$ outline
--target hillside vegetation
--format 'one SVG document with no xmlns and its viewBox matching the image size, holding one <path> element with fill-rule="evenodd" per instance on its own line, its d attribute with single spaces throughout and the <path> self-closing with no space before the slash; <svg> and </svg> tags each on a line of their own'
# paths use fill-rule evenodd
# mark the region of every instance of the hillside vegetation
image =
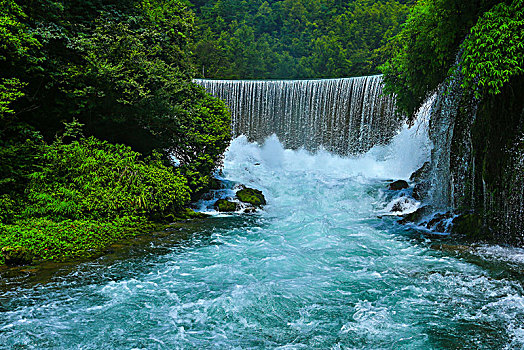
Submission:
<svg viewBox="0 0 524 350">
<path fill-rule="evenodd" d="M 405 0 L 355 0 L 351 1 L 329 0 L 222 0 L 216 1 L 192 0 L 196 17 L 196 42 L 193 49 L 198 74 L 202 77 L 217 79 L 288 79 L 344 77 L 368 75 L 379 73 L 378 66 L 386 61 L 381 48 L 387 44 L 388 39 L 398 33 L 413 1 Z"/>
<path fill-rule="evenodd" d="M 118 239 L 151 227 L 149 223 L 167 222 L 188 212 L 183 208 L 208 185 L 212 171 L 220 164 L 222 155 L 230 141 L 230 115 L 223 102 L 213 98 L 192 82 L 193 71 L 189 47 L 193 30 L 194 16 L 186 5 L 179 0 L 77 1 L 41 0 L 28 1 L 0 0 L 0 221 L 0 247 L 6 248 L 4 256 L 15 254 L 17 249 L 29 250 L 33 258 L 58 260 L 94 254 Z"/>
</svg>

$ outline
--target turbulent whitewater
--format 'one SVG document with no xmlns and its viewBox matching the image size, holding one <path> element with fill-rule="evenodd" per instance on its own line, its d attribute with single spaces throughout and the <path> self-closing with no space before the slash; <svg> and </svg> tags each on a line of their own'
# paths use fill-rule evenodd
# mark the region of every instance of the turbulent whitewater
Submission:
<svg viewBox="0 0 524 350">
<path fill-rule="evenodd" d="M 0 292 L 0 348 L 9 349 L 427 349 L 518 349 L 524 347 L 524 294 L 520 272 L 524 267 L 524 250 L 483 246 L 456 254 L 465 249 L 450 242 L 437 243 L 421 238 L 420 234 L 399 225 L 392 219 L 378 219 L 388 201 L 384 179 L 408 176 L 427 157 L 427 137 L 418 129 L 404 129 L 389 146 L 377 146 L 363 156 L 346 158 L 322 150 L 316 153 L 285 149 L 274 135 L 262 144 L 250 143 L 245 136 L 235 139 L 225 157 L 223 175 L 230 187 L 239 182 L 264 190 L 269 203 L 264 210 L 252 215 L 217 215 L 203 222 L 189 225 L 115 260 L 107 257 L 60 272 L 49 281 L 34 285 L 4 286 Z"/>
<path fill-rule="evenodd" d="M 309 150 L 316 150 L 320 147 L 342 155 L 361 153 L 367 151 L 375 145 L 388 143 L 401 124 L 395 116 L 395 106 L 393 97 L 382 94 L 382 76 L 369 76 L 365 77 L 313 80 L 278 80 L 274 81 L 240 80 L 195 80 L 210 93 L 226 102 L 232 112 L 232 127 L 234 136 L 246 135 L 250 141 L 260 142 L 274 133 L 283 143 L 285 147 L 295 149 L 303 147 Z"/>
</svg>

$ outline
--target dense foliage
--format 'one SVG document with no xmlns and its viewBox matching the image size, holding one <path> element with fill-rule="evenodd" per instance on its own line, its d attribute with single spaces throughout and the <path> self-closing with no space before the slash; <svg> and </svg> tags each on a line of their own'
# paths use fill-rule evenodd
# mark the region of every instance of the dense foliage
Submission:
<svg viewBox="0 0 524 350">
<path fill-rule="evenodd" d="M 511 4 L 501 3 L 483 15 L 478 22 L 472 29 L 470 35 L 462 45 L 463 51 L 462 72 L 464 76 L 463 87 L 475 90 L 476 96 L 480 98 L 484 93 L 499 94 L 504 84 L 509 82 L 512 77 L 524 74 L 524 0 L 515 0 Z"/>
<path fill-rule="evenodd" d="M 193 2 L 197 18 L 197 41 L 193 50 L 199 74 L 207 78 L 259 79 L 272 78 L 320 78 L 358 76 L 378 73 L 377 66 L 383 63 L 385 59 L 382 48 L 389 38 L 398 32 L 407 15 L 409 6 L 414 1 L 404 0 L 354 0 L 350 1 L 328 0 L 257 0 L 253 1 L 233 0 L 221 0 L 217 1 L 195 0 Z"/>
<path fill-rule="evenodd" d="M 522 73 L 523 65 L 523 26 L 522 22 L 523 4 L 521 0 L 510 1 L 484 0 L 461 1 L 457 0 L 419 0 L 412 10 L 402 30 L 387 46 L 386 50 L 391 57 L 382 67 L 385 77 L 386 90 L 397 95 L 398 105 L 402 111 L 412 115 L 428 95 L 436 90 L 439 84 L 460 72 L 465 78 L 463 85 L 466 88 L 477 91 L 477 97 L 481 97 L 481 93 L 496 93 L 510 77 Z"/>
<path fill-rule="evenodd" d="M 45 147 L 42 153 L 41 168 L 30 175 L 31 179 L 27 190 L 28 198 L 23 213 L 28 217 L 42 216 L 47 217 L 51 216 L 61 219 L 112 219 L 122 216 L 143 216 L 151 218 L 159 215 L 163 217 L 182 208 L 189 201 L 189 189 L 186 184 L 186 179 L 181 176 L 175 168 L 164 166 L 157 153 L 151 158 L 142 160 L 140 154 L 123 145 L 115 145 L 92 138 L 65 144 L 59 141 Z"/>
<path fill-rule="evenodd" d="M 39 0 L 28 1 L 0 0 L 0 223 L 0 247 L 7 244 L 30 248 L 37 258 L 55 258 L 60 254 L 45 244 L 63 248 L 62 256 L 78 256 L 72 249 L 84 252 L 100 249 L 121 236 L 137 223 L 145 224 L 148 220 L 165 221 L 184 214 L 190 198 L 207 186 L 212 172 L 219 164 L 230 139 L 230 116 L 224 103 L 212 97 L 192 81 L 193 71 L 190 54 L 194 17 L 183 0 L 89 0 L 85 1 Z M 81 237 L 82 226 L 87 237 Z"/>
<path fill-rule="evenodd" d="M 39 218 L 20 220 L 13 224 L 7 225 L 0 223 L 0 246 L 13 248 L 24 247 L 33 259 L 39 259 L 59 261 L 64 261 L 74 258 L 86 258 L 96 256 L 111 244 L 118 240 L 132 237 L 144 231 L 153 227 L 145 222 L 141 217 L 124 217 L 108 222 L 96 220 L 64 220 L 59 222 L 46 218 Z M 0 256 L 0 263 L 4 258 Z"/>
</svg>

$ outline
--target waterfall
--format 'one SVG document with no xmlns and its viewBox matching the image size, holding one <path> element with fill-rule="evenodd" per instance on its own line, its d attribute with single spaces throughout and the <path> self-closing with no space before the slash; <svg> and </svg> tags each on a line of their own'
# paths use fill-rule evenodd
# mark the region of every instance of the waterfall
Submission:
<svg viewBox="0 0 524 350">
<path fill-rule="evenodd" d="M 429 116 L 430 121 L 429 136 L 433 146 L 429 171 L 425 174 L 423 188 L 428 188 L 426 201 L 437 211 L 451 211 L 455 213 L 473 214 L 478 218 L 484 238 L 506 243 L 522 245 L 524 240 L 524 103 L 521 97 L 524 90 L 524 79 L 514 80 L 497 96 L 486 96 L 481 100 L 476 99 L 471 92 L 464 90 L 461 86 L 463 77 L 459 74 L 444 82 L 427 102 L 431 106 Z M 469 230 L 474 231 L 478 229 L 470 225 Z"/>
<path fill-rule="evenodd" d="M 376 145 L 387 143 L 400 127 L 400 121 L 395 116 L 394 98 L 382 94 L 382 76 L 337 79 L 307 80 L 254 81 L 244 80 L 194 80 L 214 96 L 224 100 L 231 110 L 233 136 L 246 135 L 250 141 L 261 142 L 269 136 L 275 133 L 286 148 L 296 149 L 302 147 L 308 150 L 314 151 L 320 148 L 343 155 L 362 153 Z"/>
</svg>

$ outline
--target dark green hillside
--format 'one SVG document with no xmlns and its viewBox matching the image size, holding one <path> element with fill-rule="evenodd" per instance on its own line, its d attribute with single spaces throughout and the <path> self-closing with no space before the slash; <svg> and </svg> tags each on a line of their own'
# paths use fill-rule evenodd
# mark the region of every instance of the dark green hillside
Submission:
<svg viewBox="0 0 524 350">
<path fill-rule="evenodd" d="M 196 43 L 193 49 L 198 73 L 207 78 L 281 79 L 342 77 L 368 75 L 378 73 L 377 67 L 386 60 L 380 48 L 386 44 L 388 39 L 398 33 L 409 11 L 409 5 L 414 1 L 388 0 L 375 1 L 365 0 L 346 1 L 330 0 L 304 0 L 260 1 L 221 0 L 217 1 L 192 1 L 196 15 Z"/>
</svg>

